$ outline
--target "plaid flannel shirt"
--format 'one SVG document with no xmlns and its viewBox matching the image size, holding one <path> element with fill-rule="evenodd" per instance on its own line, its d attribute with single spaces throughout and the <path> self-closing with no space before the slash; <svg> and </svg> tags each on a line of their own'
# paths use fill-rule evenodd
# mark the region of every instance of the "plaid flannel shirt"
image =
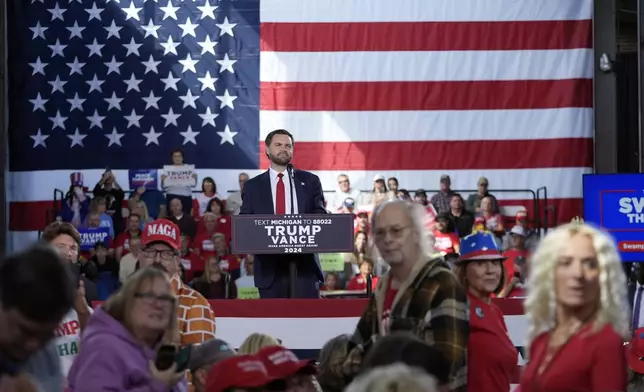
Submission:
<svg viewBox="0 0 644 392">
<path fill-rule="evenodd" d="M 469 333 L 469 307 L 465 290 L 452 272 L 439 261 L 434 260 L 418 263 L 414 268 L 410 277 L 401 287 L 392 307 L 391 313 L 390 332 L 403 330 L 413 332 L 427 343 L 441 351 L 450 365 L 450 375 L 449 390 L 455 392 L 465 392 L 467 388 L 467 365 L 466 356 Z M 351 341 L 347 358 L 335 372 L 349 381 L 360 372 L 363 358 L 366 353 L 381 335 L 381 319 L 388 278 L 388 273 L 378 283 L 375 294 L 370 300 L 357 326 Z"/>
</svg>

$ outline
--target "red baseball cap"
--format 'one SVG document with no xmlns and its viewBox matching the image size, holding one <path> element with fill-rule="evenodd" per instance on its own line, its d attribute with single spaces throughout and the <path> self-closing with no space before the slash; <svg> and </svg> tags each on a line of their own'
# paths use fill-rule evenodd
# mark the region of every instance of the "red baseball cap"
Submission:
<svg viewBox="0 0 644 392">
<path fill-rule="evenodd" d="M 222 392 L 231 388 L 253 388 L 263 386 L 275 380 L 270 376 L 264 363 L 257 356 L 249 355 L 239 355 L 228 358 L 216 363 L 212 368 L 208 374 L 206 382 L 206 392 Z"/>
<path fill-rule="evenodd" d="M 309 374 L 313 375 L 317 373 L 315 364 L 315 360 L 300 360 L 293 352 L 282 346 L 270 346 L 264 348 L 257 353 L 257 357 L 264 363 L 270 376 L 277 380 L 282 380 L 299 373 Z"/>
<path fill-rule="evenodd" d="M 628 364 L 631 370 L 636 373 L 644 374 L 644 328 L 639 328 L 633 333 L 633 337 L 626 347 L 627 347 L 627 354 Z"/>
<path fill-rule="evenodd" d="M 145 224 L 141 239 L 142 244 L 144 247 L 154 242 L 161 242 L 165 243 L 175 250 L 181 249 L 180 228 L 174 223 L 165 219 L 159 219 Z"/>
</svg>

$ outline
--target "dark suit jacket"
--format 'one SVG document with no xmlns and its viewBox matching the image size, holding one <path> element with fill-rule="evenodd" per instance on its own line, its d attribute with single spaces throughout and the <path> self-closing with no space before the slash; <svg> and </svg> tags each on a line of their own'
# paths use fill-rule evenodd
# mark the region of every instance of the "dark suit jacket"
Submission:
<svg viewBox="0 0 644 392">
<path fill-rule="evenodd" d="M 293 183 L 299 214 L 319 214 L 326 213 L 323 191 L 319 177 L 308 171 L 294 170 L 294 179 Z M 275 214 L 274 209 L 269 170 L 245 182 L 242 194 L 242 204 L 239 214 Z M 261 289 L 270 286 L 275 277 L 276 263 L 284 263 L 297 257 L 298 267 L 313 267 L 316 271 L 319 281 L 323 281 L 323 276 L 317 256 L 313 254 L 299 254 L 297 255 L 288 255 L 288 259 L 283 255 L 255 255 L 254 273 L 256 286 Z M 307 265 L 304 263 L 312 263 Z"/>
</svg>

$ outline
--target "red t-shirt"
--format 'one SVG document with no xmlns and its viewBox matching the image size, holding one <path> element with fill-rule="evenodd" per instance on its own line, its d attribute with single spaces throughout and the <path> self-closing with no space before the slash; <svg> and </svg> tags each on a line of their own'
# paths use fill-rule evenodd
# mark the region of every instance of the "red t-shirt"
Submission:
<svg viewBox="0 0 644 392">
<path fill-rule="evenodd" d="M 129 230 L 122 233 L 118 234 L 114 242 L 113 247 L 115 249 L 122 246 L 123 250 L 121 256 L 122 257 L 130 253 L 129 251 L 130 247 L 129 245 L 129 241 L 132 237 L 132 236 Z M 140 235 L 140 231 L 139 234 L 137 235 Z"/>
<path fill-rule="evenodd" d="M 204 230 L 196 235 L 191 245 L 191 248 L 199 250 L 199 254 L 205 259 L 211 256 L 215 256 L 216 254 L 214 247 L 214 244 L 212 240 L 212 235 Z"/>
<path fill-rule="evenodd" d="M 468 385 L 472 386 L 476 385 L 476 392 L 509 392 L 510 384 L 518 382 L 518 353 L 510 339 L 502 313 L 498 307 L 492 303 L 488 304 L 468 292 L 468 297 L 470 305 L 470 334 L 468 344 Z"/>
<path fill-rule="evenodd" d="M 180 261 L 183 267 L 185 272 L 186 282 L 191 282 L 194 278 L 194 274 L 197 272 L 203 272 L 205 266 L 204 259 L 197 255 L 191 252 L 187 253 L 188 254 L 180 256 Z"/>
<path fill-rule="evenodd" d="M 452 253 L 456 253 L 455 246 L 460 245 L 460 239 L 456 233 L 443 233 L 437 230 L 434 230 L 435 243 L 434 248 L 439 252 L 444 252 L 448 254 Z"/>
<path fill-rule="evenodd" d="M 383 307 L 383 312 L 381 318 L 381 324 L 383 335 L 387 335 L 389 332 L 390 322 L 390 318 L 393 305 L 395 298 L 398 293 L 398 289 L 393 289 L 391 286 L 391 277 L 388 277 L 386 292 Z"/>
<path fill-rule="evenodd" d="M 352 279 L 347 283 L 346 289 L 349 290 L 366 290 L 367 283 L 365 278 L 361 277 L 363 276 L 359 274 Z M 372 291 L 373 289 L 374 291 L 378 281 L 378 277 L 373 276 L 375 277 L 372 277 Z"/>
<path fill-rule="evenodd" d="M 590 324 L 583 328 L 576 334 L 563 346 L 554 355 L 541 374 L 537 374 L 546 356 L 549 337 L 548 331 L 536 337 L 530 346 L 529 361 L 525 367 L 521 380 L 520 387 L 522 392 L 535 392 L 539 391 L 556 392 L 581 391 L 590 392 L 627 391 L 627 360 L 622 338 L 610 325 L 606 325 L 597 332 L 593 332 Z"/>
</svg>

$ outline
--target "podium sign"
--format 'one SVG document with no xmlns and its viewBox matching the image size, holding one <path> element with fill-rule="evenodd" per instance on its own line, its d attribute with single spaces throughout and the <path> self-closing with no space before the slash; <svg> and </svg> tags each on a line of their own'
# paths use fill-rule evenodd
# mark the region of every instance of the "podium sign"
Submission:
<svg viewBox="0 0 644 392">
<path fill-rule="evenodd" d="M 354 246 L 354 218 L 352 214 L 310 214 L 305 215 L 232 215 L 232 250 L 233 254 L 295 254 L 353 252 Z"/>
</svg>

